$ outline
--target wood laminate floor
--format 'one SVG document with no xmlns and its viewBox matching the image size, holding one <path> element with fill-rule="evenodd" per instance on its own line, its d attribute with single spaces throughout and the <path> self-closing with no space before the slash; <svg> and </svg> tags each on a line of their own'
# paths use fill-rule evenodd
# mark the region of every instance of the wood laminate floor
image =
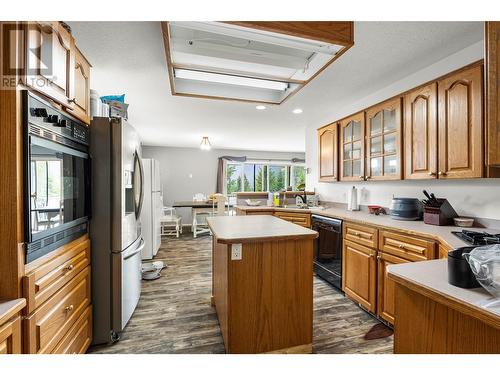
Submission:
<svg viewBox="0 0 500 375">
<path fill-rule="evenodd" d="M 169 267 L 162 271 L 162 277 L 154 281 L 143 281 L 142 295 L 137 308 L 127 326 L 120 341 L 112 345 L 93 347 L 88 350 L 92 353 L 170 353 L 174 354 L 189 353 L 224 353 L 224 347 L 215 310 L 210 306 L 211 284 L 211 237 L 207 236 L 194 239 L 189 232 L 178 239 L 164 240 L 156 258 L 167 261 Z M 313 353 L 392 353 L 393 345 L 393 337 L 371 340 L 364 340 L 364 336 L 378 321 L 319 278 L 314 278 L 314 302 Z"/>
</svg>

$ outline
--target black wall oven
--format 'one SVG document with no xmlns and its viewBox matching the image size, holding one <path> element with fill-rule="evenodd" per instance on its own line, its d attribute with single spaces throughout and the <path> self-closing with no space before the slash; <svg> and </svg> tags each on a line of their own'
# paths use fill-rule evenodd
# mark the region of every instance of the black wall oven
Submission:
<svg viewBox="0 0 500 375">
<path fill-rule="evenodd" d="M 24 178 L 25 204 L 25 240 L 27 244 L 26 263 L 30 262 L 69 242 L 87 232 L 88 222 L 90 214 L 90 164 L 88 147 L 89 131 L 87 126 L 53 107 L 47 102 L 24 90 L 23 95 L 25 146 Z"/>
<path fill-rule="evenodd" d="M 320 233 L 314 244 L 314 258 L 313 260 L 315 273 L 338 289 L 342 289 L 342 221 L 328 217 L 312 214 L 312 229 Z"/>
</svg>

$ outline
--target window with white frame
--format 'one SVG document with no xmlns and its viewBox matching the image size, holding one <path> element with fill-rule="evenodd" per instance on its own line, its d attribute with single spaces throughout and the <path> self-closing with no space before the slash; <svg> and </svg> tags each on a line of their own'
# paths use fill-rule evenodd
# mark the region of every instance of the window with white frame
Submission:
<svg viewBox="0 0 500 375">
<path fill-rule="evenodd" d="M 305 165 L 295 163 L 259 162 L 227 162 L 226 169 L 226 190 L 227 194 L 244 191 L 253 192 L 275 192 L 291 186 L 293 190 L 297 190 L 305 184 Z"/>
</svg>

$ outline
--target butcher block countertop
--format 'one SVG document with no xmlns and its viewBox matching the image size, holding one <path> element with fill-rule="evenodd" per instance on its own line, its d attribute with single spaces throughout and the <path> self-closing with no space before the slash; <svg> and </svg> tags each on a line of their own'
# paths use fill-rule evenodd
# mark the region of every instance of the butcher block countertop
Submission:
<svg viewBox="0 0 500 375">
<path fill-rule="evenodd" d="M 436 240 L 451 248 L 455 248 L 469 245 L 465 242 L 450 232 L 455 231 L 460 231 L 464 229 L 478 231 L 484 231 L 492 233 L 500 233 L 500 229 L 472 227 L 470 228 L 464 228 L 453 226 L 437 226 L 425 224 L 423 221 L 403 221 L 391 219 L 390 215 L 378 215 L 370 214 L 365 211 L 349 211 L 343 208 L 312 208 L 308 209 L 260 206 L 244 206 L 240 205 L 236 208 L 246 211 L 256 212 L 282 211 L 308 213 L 335 218 L 359 224 L 376 226 L 378 229 L 395 230 L 401 231 L 410 235 L 414 235 Z"/>
<path fill-rule="evenodd" d="M 447 259 L 390 265 L 388 267 L 388 277 L 398 283 L 410 289 L 460 312 L 477 318 L 494 327 L 500 330 L 500 309 L 488 309 L 480 306 L 481 302 L 494 300 L 492 295 L 482 288 L 465 289 L 454 286 L 448 283 Z"/>
<path fill-rule="evenodd" d="M 0 300 L 0 326 L 8 321 L 16 314 L 22 309 L 26 306 L 26 301 L 23 297 L 18 299 L 10 300 Z"/>
<path fill-rule="evenodd" d="M 318 237 L 318 233 L 314 231 L 269 215 L 256 215 L 254 216 L 219 216 L 207 218 L 208 225 L 219 243 L 243 243 L 269 241 L 281 239 L 313 239 Z"/>
</svg>

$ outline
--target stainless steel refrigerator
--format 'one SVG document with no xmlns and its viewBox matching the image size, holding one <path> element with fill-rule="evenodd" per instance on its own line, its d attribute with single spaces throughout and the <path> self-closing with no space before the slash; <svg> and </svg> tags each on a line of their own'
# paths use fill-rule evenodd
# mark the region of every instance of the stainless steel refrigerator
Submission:
<svg viewBox="0 0 500 375">
<path fill-rule="evenodd" d="M 144 178 L 141 157 L 141 147 L 139 137 L 133 126 L 123 119 L 93 118 L 90 129 L 91 184 L 92 216 L 90 222 L 90 232 L 92 252 L 93 345 L 117 341 L 139 302 L 141 288 L 141 251 L 144 246 L 141 230 L 140 216 L 142 207 Z"/>
</svg>

